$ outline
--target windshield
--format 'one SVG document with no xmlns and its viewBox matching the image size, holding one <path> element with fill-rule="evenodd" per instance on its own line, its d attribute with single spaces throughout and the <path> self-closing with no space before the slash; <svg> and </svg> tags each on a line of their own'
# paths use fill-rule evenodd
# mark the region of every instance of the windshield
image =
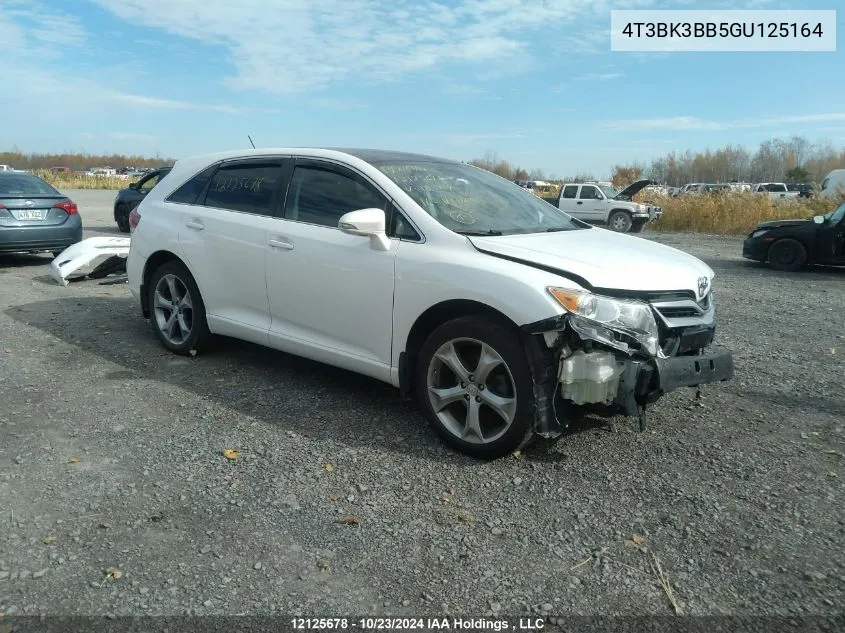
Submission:
<svg viewBox="0 0 845 633">
<path fill-rule="evenodd" d="M 618 195 L 618 191 L 612 187 L 607 186 L 603 185 L 599 185 L 599 187 L 604 194 L 608 198 L 614 198 Z"/>
<path fill-rule="evenodd" d="M 841 222 L 845 216 L 845 202 L 843 202 L 838 208 L 824 216 L 826 220 L 834 224 Z"/>
<path fill-rule="evenodd" d="M 433 162 L 403 162 L 376 163 L 379 169 L 443 226 L 458 233 L 482 235 L 497 235 L 582 229 L 590 226 L 573 218 L 510 181 L 482 169 L 459 163 Z"/>
<path fill-rule="evenodd" d="M 0 176 L 0 196 L 7 196 L 36 197 L 40 196 L 57 197 L 62 197 L 60 193 L 46 182 L 41 179 L 31 175 L 25 174 L 7 174 L 5 173 Z"/>
</svg>

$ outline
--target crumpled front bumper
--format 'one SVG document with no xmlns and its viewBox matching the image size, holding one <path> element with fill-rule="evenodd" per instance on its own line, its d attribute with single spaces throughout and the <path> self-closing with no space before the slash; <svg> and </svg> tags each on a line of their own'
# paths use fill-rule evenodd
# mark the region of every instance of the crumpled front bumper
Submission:
<svg viewBox="0 0 845 633">
<path fill-rule="evenodd" d="M 557 436 L 567 428 L 570 422 L 555 409 L 555 401 L 578 406 L 586 406 L 600 415 L 621 414 L 640 417 L 642 427 L 645 407 L 667 393 L 683 387 L 693 387 L 730 380 L 735 375 L 732 351 L 725 349 L 714 349 L 698 354 L 684 354 L 668 357 L 651 357 L 641 353 L 628 353 L 615 349 L 570 329 L 567 321 L 557 321 L 554 331 L 559 336 L 571 335 L 563 348 L 545 350 L 545 368 L 535 361 L 541 357 L 535 353 L 532 361 L 539 370 L 535 372 L 538 412 L 535 429 L 538 434 L 547 437 Z M 712 341 L 715 327 L 703 328 L 691 328 L 679 337 L 682 344 L 676 349 L 688 351 L 706 349 Z M 524 329 L 526 333 L 550 335 L 549 321 L 527 325 Z M 551 406 L 551 412 L 543 411 L 546 406 Z M 591 372 L 596 382 L 591 382 Z"/>
</svg>

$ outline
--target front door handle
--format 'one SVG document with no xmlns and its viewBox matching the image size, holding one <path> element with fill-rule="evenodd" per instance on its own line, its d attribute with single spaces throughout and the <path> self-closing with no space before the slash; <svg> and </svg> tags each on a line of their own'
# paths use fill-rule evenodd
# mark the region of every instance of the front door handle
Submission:
<svg viewBox="0 0 845 633">
<path fill-rule="evenodd" d="M 583 204 L 583 201 L 577 201 L 576 205 L 577 204 L 579 205 Z"/>
<path fill-rule="evenodd" d="M 267 244 L 271 247 L 286 250 L 294 250 L 294 245 L 286 240 L 280 239 L 269 239 Z"/>
<path fill-rule="evenodd" d="M 198 230 L 202 230 L 205 228 L 203 224 L 197 220 L 192 220 L 188 222 L 187 221 L 186 225 L 189 229 L 190 228 Z"/>
</svg>

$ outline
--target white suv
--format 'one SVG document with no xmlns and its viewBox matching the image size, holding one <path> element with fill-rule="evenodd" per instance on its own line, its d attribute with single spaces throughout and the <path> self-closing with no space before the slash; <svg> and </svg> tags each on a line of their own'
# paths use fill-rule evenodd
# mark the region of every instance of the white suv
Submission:
<svg viewBox="0 0 845 633">
<path fill-rule="evenodd" d="M 212 334 L 228 335 L 358 372 L 392 384 L 407 398 L 414 394 L 435 430 L 456 449 L 484 459 L 510 454 L 533 436 L 559 437 L 581 406 L 596 405 L 603 412 L 644 417 L 645 406 L 672 389 L 729 379 L 733 373 L 732 355 L 727 350 L 705 353 L 715 334 L 715 307 L 711 286 L 713 271 L 700 260 L 667 246 L 595 228 L 566 214 L 505 179 L 467 164 L 418 155 L 374 150 L 294 149 L 235 151 L 179 161 L 131 214 L 132 238 L 127 264 L 130 288 L 163 346 L 182 355 L 202 348 Z"/>
<path fill-rule="evenodd" d="M 633 202 L 632 197 L 647 186 L 657 184 L 650 180 L 640 180 L 619 192 L 610 186 L 599 183 L 568 183 L 562 186 L 557 205 L 560 209 L 577 218 L 591 223 L 605 225 L 616 232 L 640 232 L 648 222 L 659 219 L 662 215 L 662 208 L 652 205 Z"/>
</svg>

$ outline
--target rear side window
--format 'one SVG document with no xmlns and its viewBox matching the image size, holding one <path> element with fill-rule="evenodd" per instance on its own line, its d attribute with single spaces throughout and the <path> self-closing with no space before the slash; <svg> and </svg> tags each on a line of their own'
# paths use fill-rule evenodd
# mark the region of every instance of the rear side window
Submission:
<svg viewBox="0 0 845 633">
<path fill-rule="evenodd" d="M 273 215 L 273 201 L 282 173 L 281 163 L 273 161 L 251 161 L 244 163 L 237 163 L 222 166 L 216 171 L 209 184 L 204 204 L 206 206 L 260 215 Z"/>
<path fill-rule="evenodd" d="M 205 187 L 211 178 L 217 166 L 214 165 L 201 172 L 183 184 L 165 200 L 169 202 L 188 204 L 195 204 L 198 197 Z"/>
<path fill-rule="evenodd" d="M 564 187 L 563 192 L 561 197 L 567 199 L 574 199 L 577 193 L 578 187 L 577 185 L 569 185 Z"/>
</svg>

